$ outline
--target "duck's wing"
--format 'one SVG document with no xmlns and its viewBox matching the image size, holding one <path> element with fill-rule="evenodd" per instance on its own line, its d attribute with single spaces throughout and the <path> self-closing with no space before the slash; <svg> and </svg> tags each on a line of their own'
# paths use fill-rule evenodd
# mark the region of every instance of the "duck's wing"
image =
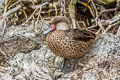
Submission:
<svg viewBox="0 0 120 80">
<path fill-rule="evenodd" d="M 78 40 L 83 41 L 88 41 L 92 39 L 95 39 L 96 36 L 95 33 L 94 33 L 91 31 L 84 29 L 83 30 L 73 29 L 74 30 L 70 30 L 68 34 L 70 34 L 70 36 L 75 40 L 76 40 L 80 41 Z"/>
</svg>

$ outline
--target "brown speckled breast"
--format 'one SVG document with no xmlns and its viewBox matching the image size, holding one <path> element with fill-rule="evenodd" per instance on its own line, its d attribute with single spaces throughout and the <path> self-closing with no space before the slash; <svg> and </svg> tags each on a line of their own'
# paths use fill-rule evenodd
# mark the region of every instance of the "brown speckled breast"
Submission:
<svg viewBox="0 0 120 80">
<path fill-rule="evenodd" d="M 87 33 L 89 34 L 87 34 L 83 32 L 74 30 L 75 31 L 67 31 L 57 30 L 55 31 L 54 31 L 48 34 L 46 38 L 46 42 L 51 51 L 56 55 L 61 57 L 69 59 L 72 58 L 77 58 L 83 56 L 86 52 L 87 54 L 88 50 L 92 48 L 94 41 L 95 36 L 92 32 L 92 34 Z M 79 35 L 76 34 L 79 33 Z"/>
</svg>

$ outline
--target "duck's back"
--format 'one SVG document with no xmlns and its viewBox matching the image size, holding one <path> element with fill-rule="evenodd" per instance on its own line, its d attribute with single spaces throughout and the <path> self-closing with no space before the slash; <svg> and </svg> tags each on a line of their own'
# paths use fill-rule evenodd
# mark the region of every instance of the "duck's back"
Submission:
<svg viewBox="0 0 120 80">
<path fill-rule="evenodd" d="M 86 52 L 87 54 L 88 50 L 92 48 L 94 41 L 95 36 L 92 32 L 92 35 L 90 31 L 87 35 L 86 35 L 86 31 L 85 33 L 78 30 L 67 31 L 57 30 L 56 31 L 49 33 L 46 39 L 46 42 L 51 51 L 56 55 L 61 57 L 69 59 L 72 58 L 77 58 L 83 56 Z M 84 36 L 88 36 L 86 37 Z M 91 36 L 93 37 L 90 37 Z"/>
</svg>

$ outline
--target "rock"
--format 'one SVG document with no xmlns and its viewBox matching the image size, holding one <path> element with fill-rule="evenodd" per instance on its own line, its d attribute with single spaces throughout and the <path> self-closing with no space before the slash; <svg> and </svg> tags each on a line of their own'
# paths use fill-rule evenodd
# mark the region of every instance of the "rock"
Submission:
<svg viewBox="0 0 120 80">
<path fill-rule="evenodd" d="M 27 80 L 25 79 L 29 80 L 36 79 L 51 80 L 54 80 L 52 79 L 54 75 L 51 76 L 50 73 L 51 75 L 52 71 L 49 67 L 49 63 L 53 63 L 54 62 L 53 60 L 55 59 L 51 58 L 55 55 L 51 56 L 51 55 L 46 58 L 45 55 L 45 54 L 49 54 L 47 52 L 50 50 L 46 48 L 48 47 L 42 46 L 44 47 L 42 47 L 38 50 L 34 50 L 27 54 L 21 53 L 15 54 L 17 55 L 12 58 L 14 59 L 10 59 L 8 62 L 9 66 L 5 67 L 3 67 L 3 69 L 0 68 L 0 70 L 4 70 L 5 70 L 4 74 L 5 75 L 1 77 L 4 80 L 8 77 L 12 80 L 13 78 L 16 79 Z M 0 73 L 0 77 L 2 74 L 0 71 Z M 47 59 L 50 61 L 45 61 Z M 10 76 L 12 77 L 9 77 Z"/>
<path fill-rule="evenodd" d="M 0 39 L 0 47 L 3 52 L 7 54 L 6 55 L 14 54 L 22 52 L 25 53 L 29 52 L 35 49 L 39 49 L 41 47 L 42 41 L 42 37 L 38 36 L 41 34 L 38 35 L 34 32 L 28 27 L 12 27 L 8 28 L 4 36 L 4 39 L 2 36 Z"/>
</svg>

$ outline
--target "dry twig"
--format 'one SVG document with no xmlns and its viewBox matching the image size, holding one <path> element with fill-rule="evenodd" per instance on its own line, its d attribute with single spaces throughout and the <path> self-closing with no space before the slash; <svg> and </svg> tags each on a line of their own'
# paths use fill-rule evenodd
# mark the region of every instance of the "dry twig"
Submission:
<svg viewBox="0 0 120 80">
<path fill-rule="evenodd" d="M 42 8 L 42 7 L 47 4 L 49 3 L 47 2 L 46 2 L 44 3 L 40 5 L 38 5 L 40 6 L 36 8 L 32 14 L 26 21 L 27 22 L 23 23 L 23 25 L 29 21 L 33 16 L 40 7 L 40 12 Z"/>
<path fill-rule="evenodd" d="M 5 51 L 4 53 L 0 47 L 0 52 L 5 56 L 6 56 Z"/>
</svg>

